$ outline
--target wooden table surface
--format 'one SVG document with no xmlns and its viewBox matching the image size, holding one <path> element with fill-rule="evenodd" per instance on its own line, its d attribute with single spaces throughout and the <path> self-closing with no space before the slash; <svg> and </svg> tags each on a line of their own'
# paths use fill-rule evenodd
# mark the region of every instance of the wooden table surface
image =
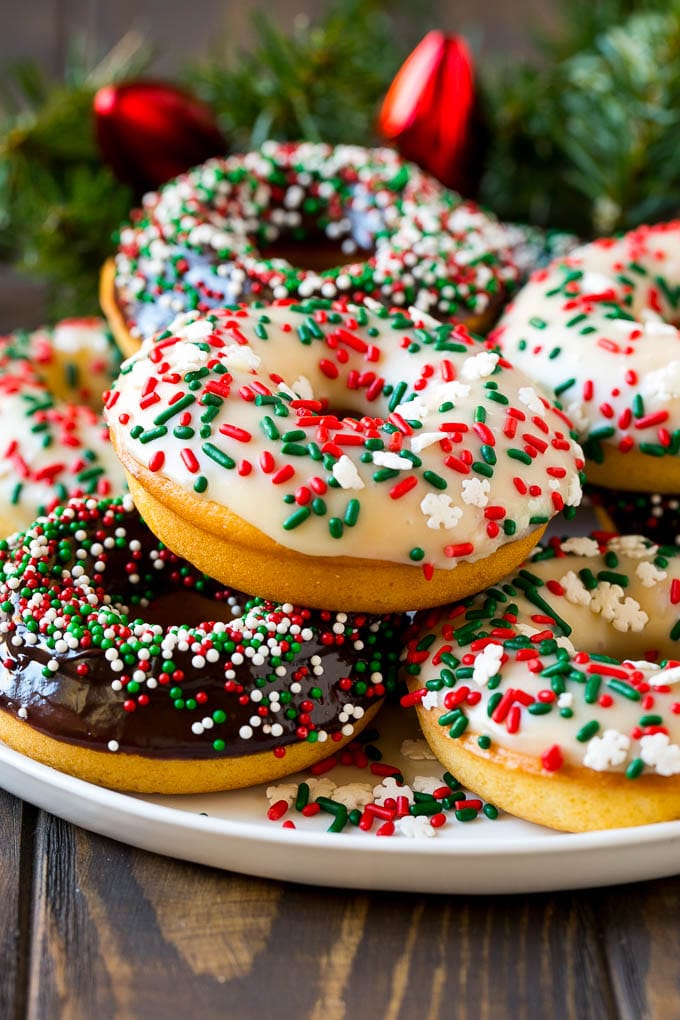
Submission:
<svg viewBox="0 0 680 1020">
<path fill-rule="evenodd" d="M 70 1020 L 222 1018 L 229 1020 L 364 1020 L 499 1020 L 596 1020 L 680 1017 L 680 878 L 601 890 L 506 897 L 465 897 L 356 892 L 307 887 L 242 876 L 156 856 L 89 833 L 0 792 L 0 1020 Z M 0 329 L 38 324 L 42 311 L 39 293 L 0 273 Z"/>
</svg>

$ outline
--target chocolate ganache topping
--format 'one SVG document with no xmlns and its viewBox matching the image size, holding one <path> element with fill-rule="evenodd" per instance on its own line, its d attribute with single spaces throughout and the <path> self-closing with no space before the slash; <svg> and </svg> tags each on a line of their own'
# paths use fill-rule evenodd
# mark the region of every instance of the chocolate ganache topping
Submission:
<svg viewBox="0 0 680 1020">
<path fill-rule="evenodd" d="M 165 548 L 142 522 L 129 497 L 116 500 L 73 500 L 0 546 L 0 651 L 4 666 L 0 679 L 0 708 L 50 737 L 92 749 L 134 753 L 154 758 L 204 759 L 242 756 L 268 750 L 281 757 L 292 742 L 334 742 L 352 734 L 355 722 L 393 686 L 398 652 L 399 617 L 378 618 L 279 605 L 220 586 Z"/>
</svg>

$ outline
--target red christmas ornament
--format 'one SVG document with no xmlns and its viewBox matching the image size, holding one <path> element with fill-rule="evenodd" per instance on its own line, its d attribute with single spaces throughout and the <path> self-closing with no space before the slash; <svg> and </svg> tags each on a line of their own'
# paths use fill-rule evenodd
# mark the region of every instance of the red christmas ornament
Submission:
<svg viewBox="0 0 680 1020">
<path fill-rule="evenodd" d="M 93 105 L 97 141 L 103 158 L 118 179 L 130 184 L 140 193 L 154 188 L 173 177 L 215 155 L 224 155 L 227 143 L 218 128 L 213 113 L 206 105 L 182 90 L 166 84 L 148 81 L 136 81 L 117 85 L 104 86 L 95 94 Z"/>
<path fill-rule="evenodd" d="M 403 157 L 416 163 L 436 177 L 448 187 L 469 195 L 475 191 L 481 171 L 481 125 L 477 116 L 473 61 L 466 42 L 461 36 L 447 35 L 439 31 L 430 31 L 408 57 L 396 75 L 386 95 L 379 115 L 378 129 L 383 137 L 394 145 Z"/>
</svg>

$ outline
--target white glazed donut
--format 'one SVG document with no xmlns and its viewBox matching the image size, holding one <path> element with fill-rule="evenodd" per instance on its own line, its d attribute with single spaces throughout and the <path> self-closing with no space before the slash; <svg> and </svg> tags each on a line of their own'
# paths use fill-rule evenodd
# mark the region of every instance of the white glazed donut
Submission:
<svg viewBox="0 0 680 1020">
<path fill-rule="evenodd" d="M 107 402 L 106 415 L 136 501 L 146 521 L 168 546 L 225 583 L 237 586 L 245 580 L 258 594 L 325 607 L 383 612 L 439 604 L 482 588 L 522 561 L 556 511 L 579 502 L 581 451 L 570 437 L 563 417 L 536 393 L 525 377 L 458 327 L 375 308 L 337 312 L 327 301 L 218 311 L 204 318 L 185 317 L 126 362 Z"/>
<path fill-rule="evenodd" d="M 417 705 L 423 731 L 435 753 L 462 783 L 516 815 L 555 828 L 575 831 L 635 825 L 680 817 L 680 554 L 637 536 L 596 535 L 555 541 L 535 552 L 524 568 L 471 600 L 418 616 L 405 655 L 410 692 L 402 701 Z"/>
<path fill-rule="evenodd" d="M 676 324 L 680 321 L 680 221 L 638 228 L 619 239 L 607 238 L 593 242 L 537 272 L 505 313 L 489 341 L 498 344 L 504 355 L 559 400 L 572 420 L 586 451 L 588 480 L 616 489 L 670 492 L 680 492 L 680 335 Z"/>
<path fill-rule="evenodd" d="M 109 386 L 118 364 L 117 353 L 103 321 L 99 319 L 70 319 L 59 322 L 54 329 L 43 328 L 32 332 L 18 331 L 0 339 L 0 537 L 25 527 L 36 517 L 70 496 L 95 495 L 102 497 L 122 493 L 125 489 L 124 474 L 108 440 L 107 430 L 101 415 L 103 391 Z"/>
</svg>

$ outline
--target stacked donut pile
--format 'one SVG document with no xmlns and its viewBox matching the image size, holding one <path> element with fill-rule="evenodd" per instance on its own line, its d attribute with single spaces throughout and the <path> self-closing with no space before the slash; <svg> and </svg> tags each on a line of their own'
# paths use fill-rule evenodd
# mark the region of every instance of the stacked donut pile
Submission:
<svg viewBox="0 0 680 1020">
<path fill-rule="evenodd" d="M 521 280 L 527 249 L 520 236 L 385 150 L 269 145 L 256 154 L 210 161 L 152 195 L 121 233 L 119 253 L 103 271 L 102 300 L 119 343 L 129 357 L 105 394 L 103 416 L 131 494 L 63 501 L 0 547 L 1 738 L 26 753 L 94 782 L 123 789 L 173 792 L 230 789 L 292 773 L 352 741 L 396 687 L 398 665 L 432 750 L 467 786 L 526 818 L 569 830 L 676 818 L 680 808 L 675 642 L 679 640 L 680 573 L 674 551 L 637 536 L 591 535 L 535 547 L 555 514 L 573 515 L 581 497 L 584 458 L 573 428 L 581 422 L 562 375 L 553 391 L 534 368 L 558 362 L 562 341 L 538 308 L 527 327 L 519 318 L 524 291 L 488 342 L 467 330 L 489 328 Z M 533 289 L 559 274 L 561 303 L 577 302 L 584 337 L 593 307 L 626 334 L 653 329 L 634 301 L 598 298 L 576 252 L 532 279 Z M 648 405 L 620 426 L 631 434 L 657 427 L 654 443 L 670 451 L 676 438 L 651 397 Z M 636 385 L 642 394 L 670 389 L 671 373 Z M 524 335 L 528 328 L 541 330 L 542 344 Z"/>
</svg>

